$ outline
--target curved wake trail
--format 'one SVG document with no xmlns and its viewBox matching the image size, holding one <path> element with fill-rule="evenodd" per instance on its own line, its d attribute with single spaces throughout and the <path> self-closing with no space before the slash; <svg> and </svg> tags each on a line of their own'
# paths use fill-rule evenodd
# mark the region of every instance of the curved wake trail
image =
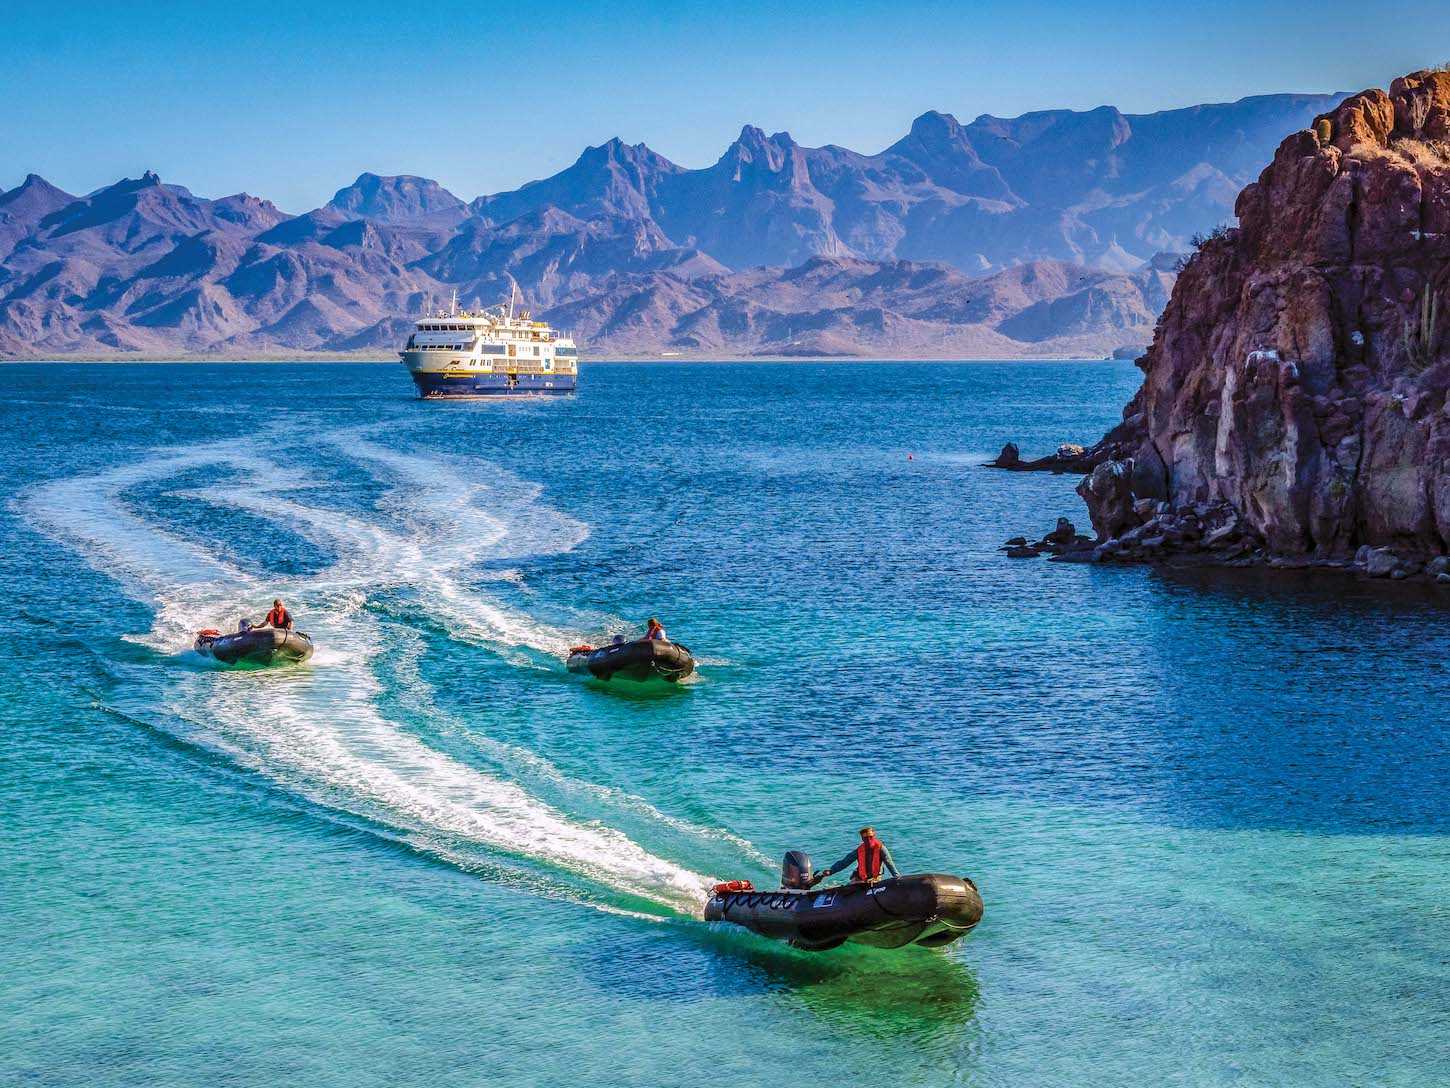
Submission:
<svg viewBox="0 0 1450 1088">
<path fill-rule="evenodd" d="M 159 650 L 174 646 L 183 636 L 188 643 L 196 630 L 233 611 L 239 598 L 255 594 L 256 580 L 190 540 L 158 528 L 133 513 L 120 499 L 121 493 L 147 482 L 170 478 L 196 468 L 226 465 L 250 471 L 259 479 L 280 477 L 275 465 L 255 457 L 235 443 L 222 442 L 161 454 L 90 476 L 61 478 L 36 486 L 16 503 L 18 510 L 54 538 L 77 548 L 88 564 L 108 574 L 157 611 L 151 633 L 139 641 Z"/>
<path fill-rule="evenodd" d="M 415 571 L 415 582 L 422 591 L 419 603 L 457 639 L 498 647 L 525 648 L 560 656 L 583 635 L 524 618 L 461 584 L 453 574 L 485 562 L 570 552 L 588 537 L 588 527 L 538 502 L 543 489 L 486 462 L 464 459 L 466 475 L 455 467 L 459 459 L 442 460 L 393 450 L 366 439 L 358 432 L 341 432 L 328 439 L 346 455 L 369 466 L 377 479 L 391 484 L 383 503 L 397 513 L 410 530 L 430 540 L 425 563 Z"/>
<path fill-rule="evenodd" d="M 571 636 L 500 608 L 492 615 L 448 576 L 489 548 L 496 557 L 574 545 L 586 533 L 582 526 L 546 509 L 525 513 L 518 523 L 475 507 L 481 492 L 459 476 L 421 502 L 390 495 L 421 531 L 405 534 L 358 516 L 310 506 L 287 495 L 299 487 L 296 477 L 236 443 L 217 443 L 162 453 L 97 475 L 48 482 L 32 490 L 19 505 L 34 522 L 157 609 L 148 644 L 171 651 L 197 628 L 234 612 L 240 601 L 278 590 L 307 610 L 308 626 L 325 649 L 315 669 L 262 672 L 187 672 L 168 662 L 146 671 L 162 688 L 154 700 L 174 718 L 198 723 L 201 741 L 310 799 L 404 832 L 441 858 L 466 857 L 475 849 L 561 869 L 613 890 L 676 911 L 697 914 L 710 880 L 648 851 L 621 832 L 591 821 L 581 822 L 522 788 L 430 747 L 378 711 L 381 686 L 372 667 L 386 647 L 378 623 L 365 609 L 368 592 L 391 585 L 421 585 L 426 596 L 481 613 L 488 637 L 546 650 Z M 180 493 L 291 524 L 311 538 L 325 537 L 342 551 L 336 564 L 317 577 L 260 579 L 228 564 L 198 544 L 147 521 L 125 502 L 126 490 L 205 466 L 221 466 L 246 475 L 243 480 Z M 498 744 L 494 758 L 578 790 L 610 797 L 608 788 L 573 783 L 539 756 Z M 424 460 L 361 443 L 356 452 L 412 484 Z M 674 819 L 621 792 L 613 801 L 637 804 L 668 826 Z M 516 481 L 515 510 L 531 504 L 538 494 Z M 419 677 L 417 697 L 425 708 L 432 700 Z M 672 826 L 710 834 L 678 820 Z"/>
</svg>

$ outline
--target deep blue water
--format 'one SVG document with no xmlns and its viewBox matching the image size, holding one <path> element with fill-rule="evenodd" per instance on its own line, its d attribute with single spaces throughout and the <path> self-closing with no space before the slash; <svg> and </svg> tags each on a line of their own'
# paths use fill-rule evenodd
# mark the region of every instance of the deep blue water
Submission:
<svg viewBox="0 0 1450 1088">
<path fill-rule="evenodd" d="M 9 603 L 10 653 L 0 658 L 5 727 L 0 772 L 0 1084 L 696 1085 L 711 1077 L 976 1085 L 1426 1085 L 1450 1082 L 1450 806 L 1449 595 L 1307 575 L 1163 571 L 1006 560 L 996 545 L 1083 512 L 1069 478 L 978 469 L 1010 437 L 1032 454 L 1101 434 L 1137 384 L 1130 364 L 586 365 L 578 398 L 552 403 L 420 404 L 401 367 L 370 365 L 9 365 L 0 367 L 0 585 Z M 967 872 L 983 887 L 986 921 L 949 952 L 852 950 L 812 956 L 697 921 L 701 887 L 713 876 L 768 880 L 787 847 L 833 860 L 871 820 L 907 869 Z M 624 694 L 564 674 L 560 649 L 638 627 L 653 613 L 703 660 L 698 681 L 670 694 Z M 308 667 L 216 672 L 188 651 L 192 630 L 260 611 L 279 592 L 321 648 Z"/>
</svg>

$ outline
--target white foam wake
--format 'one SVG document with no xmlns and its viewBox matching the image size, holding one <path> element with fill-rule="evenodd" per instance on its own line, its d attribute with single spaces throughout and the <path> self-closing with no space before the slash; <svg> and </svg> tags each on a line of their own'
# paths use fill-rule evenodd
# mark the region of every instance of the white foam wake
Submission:
<svg viewBox="0 0 1450 1088">
<path fill-rule="evenodd" d="M 276 468 L 228 441 L 164 453 L 90 476 L 66 477 L 42 483 L 20 498 L 19 511 L 49 535 L 77 549 L 88 564 L 116 578 L 130 593 L 154 607 L 157 615 L 151 633 L 141 640 L 158 649 L 172 647 L 221 615 L 230 615 L 239 600 L 256 593 L 255 580 L 186 537 L 157 528 L 137 515 L 119 498 L 126 490 L 198 468 L 224 465 L 250 471 L 260 477 L 276 473 Z"/>
<path fill-rule="evenodd" d="M 319 645 L 318 668 L 256 673 L 182 673 L 160 666 L 161 703 L 180 719 L 201 723 L 201 739 L 294 791 L 429 842 L 441 857 L 472 846 L 560 869 L 674 910 L 697 911 L 709 879 L 642 848 L 623 833 L 595 822 L 580 822 L 521 787 L 434 749 L 379 712 L 375 664 L 384 647 L 378 623 L 364 608 L 369 593 L 386 586 L 415 585 L 431 606 L 501 643 L 549 649 L 573 636 L 474 595 L 451 578 L 484 548 L 497 558 L 575 546 L 584 527 L 550 511 L 530 511 L 538 492 L 506 477 L 497 493 L 447 474 L 433 491 L 415 488 L 424 460 L 351 439 L 351 450 L 401 481 L 389 500 L 407 520 L 408 533 L 354 514 L 311 506 L 291 495 L 307 482 L 234 442 L 164 452 L 93 476 L 51 481 L 25 495 L 20 507 L 34 522 L 157 609 L 149 643 L 170 649 L 189 643 L 191 632 L 276 589 L 296 603 Z M 332 567 L 314 578 L 252 576 L 183 536 L 147 521 L 125 502 L 126 490 L 206 466 L 222 467 L 239 480 L 185 492 L 186 496 L 288 524 L 311 539 L 328 541 L 340 554 Z M 538 756 L 501 746 L 497 752 L 537 776 L 567 778 Z M 670 827 L 707 833 L 626 795 L 580 784 L 651 814 Z M 421 678 L 413 676 L 420 702 L 432 703 Z M 502 512 L 477 509 L 498 494 Z"/>
<path fill-rule="evenodd" d="M 386 448 L 363 438 L 356 432 L 340 432 L 329 439 L 343 452 L 370 467 L 380 480 L 391 485 L 383 502 L 397 513 L 411 533 L 427 540 L 426 561 L 415 570 L 421 604 L 455 639 L 497 647 L 522 647 L 558 655 L 585 636 L 524 616 L 464 585 L 456 575 L 490 563 L 570 551 L 588 537 L 587 526 L 538 502 L 543 489 L 489 463 L 462 456 L 417 455 Z"/>
</svg>

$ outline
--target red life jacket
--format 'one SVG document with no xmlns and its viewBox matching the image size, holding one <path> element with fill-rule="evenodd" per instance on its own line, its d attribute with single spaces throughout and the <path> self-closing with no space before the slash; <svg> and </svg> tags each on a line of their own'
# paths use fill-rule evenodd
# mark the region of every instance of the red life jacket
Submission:
<svg viewBox="0 0 1450 1088">
<path fill-rule="evenodd" d="M 882 868 L 882 843 L 874 836 L 861 842 L 856 851 L 857 866 L 852 879 L 861 882 L 878 879 Z"/>
<path fill-rule="evenodd" d="M 274 608 L 268 612 L 266 619 L 266 623 L 271 626 L 278 628 L 285 628 L 291 625 L 291 619 L 290 615 L 285 608 Z"/>
</svg>

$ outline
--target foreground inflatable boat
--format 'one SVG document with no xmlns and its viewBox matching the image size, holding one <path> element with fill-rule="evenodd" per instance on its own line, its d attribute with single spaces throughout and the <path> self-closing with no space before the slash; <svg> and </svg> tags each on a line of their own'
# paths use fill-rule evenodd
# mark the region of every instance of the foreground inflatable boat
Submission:
<svg viewBox="0 0 1450 1088">
<path fill-rule="evenodd" d="M 303 632 L 269 627 L 255 627 L 245 631 L 224 635 L 211 628 L 198 633 L 194 646 L 195 652 L 226 664 L 245 662 L 257 664 L 270 664 L 276 662 L 294 663 L 307 660 L 313 653 L 314 647 L 310 637 Z"/>
<path fill-rule="evenodd" d="M 853 883 L 827 889 L 784 888 L 777 890 L 756 890 L 743 880 L 716 885 L 705 907 L 705 920 L 734 923 L 763 936 L 782 940 L 807 951 L 826 951 L 849 941 L 881 948 L 897 948 L 912 944 L 939 949 L 967 935 L 981 920 L 985 908 L 977 888 L 969 878 L 942 874 L 914 874 L 888 879 L 875 884 Z"/>
<path fill-rule="evenodd" d="M 611 644 L 603 647 L 578 646 L 571 649 L 565 664 L 571 673 L 586 674 L 605 681 L 619 677 L 637 681 L 659 680 L 678 682 L 691 674 L 696 666 L 688 647 L 667 641 L 640 639 L 635 641 Z"/>
</svg>

